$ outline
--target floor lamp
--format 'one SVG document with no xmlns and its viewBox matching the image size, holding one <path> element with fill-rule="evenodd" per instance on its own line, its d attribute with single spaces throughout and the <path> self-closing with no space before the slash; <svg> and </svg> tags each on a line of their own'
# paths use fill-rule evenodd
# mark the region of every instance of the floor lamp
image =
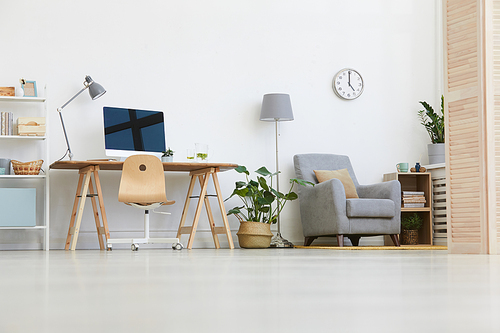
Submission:
<svg viewBox="0 0 500 333">
<path fill-rule="evenodd" d="M 276 153 L 276 172 L 280 171 L 279 170 L 278 140 L 279 135 L 278 126 L 278 122 L 283 121 L 290 121 L 294 120 L 291 105 L 290 97 L 288 94 L 275 93 L 271 94 L 265 94 L 263 98 L 260 119 L 262 121 L 275 121 Z M 272 238 L 270 247 L 277 247 L 281 248 L 286 247 L 293 247 L 293 244 L 281 236 L 280 221 L 280 216 L 278 213 L 277 222 L 278 230 L 276 235 Z M 277 175 L 277 190 L 279 193 L 279 172 Z"/>
<path fill-rule="evenodd" d="M 63 119 L 62 114 L 62 110 L 71 102 L 84 91 L 89 88 L 90 97 L 94 100 L 102 96 L 106 91 L 101 85 L 93 81 L 91 77 L 87 75 L 83 83 L 84 87 L 68 101 L 63 105 L 56 110 L 59 114 L 60 119 L 62 126 L 67 146 L 67 150 L 65 155 L 60 159 L 62 159 L 69 153 L 70 160 L 72 160 L 73 156 L 70 146 Z"/>
</svg>

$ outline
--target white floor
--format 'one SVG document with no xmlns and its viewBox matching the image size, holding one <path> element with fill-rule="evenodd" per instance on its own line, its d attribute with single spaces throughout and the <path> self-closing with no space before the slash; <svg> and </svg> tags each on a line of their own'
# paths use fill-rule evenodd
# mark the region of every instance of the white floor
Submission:
<svg viewBox="0 0 500 333">
<path fill-rule="evenodd" d="M 308 249 L 222 250 L 202 249 L 175 251 L 168 249 L 142 249 L 137 252 L 127 250 L 101 251 L 0 251 L 0 332 L 183 332 L 417 332 L 500 332 L 500 256 L 449 255 L 444 251 L 344 251 Z"/>
</svg>

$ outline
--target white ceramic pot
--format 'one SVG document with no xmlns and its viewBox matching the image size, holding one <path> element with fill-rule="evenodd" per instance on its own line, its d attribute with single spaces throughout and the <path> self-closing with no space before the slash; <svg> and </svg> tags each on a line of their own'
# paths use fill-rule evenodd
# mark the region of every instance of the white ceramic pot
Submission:
<svg viewBox="0 0 500 333">
<path fill-rule="evenodd" d="M 162 156 L 161 159 L 162 162 L 173 162 L 173 156 Z"/>
<path fill-rule="evenodd" d="M 428 146 L 428 150 L 429 164 L 434 164 L 445 163 L 445 144 L 443 143 L 437 143 L 435 144 L 429 144 Z"/>
</svg>

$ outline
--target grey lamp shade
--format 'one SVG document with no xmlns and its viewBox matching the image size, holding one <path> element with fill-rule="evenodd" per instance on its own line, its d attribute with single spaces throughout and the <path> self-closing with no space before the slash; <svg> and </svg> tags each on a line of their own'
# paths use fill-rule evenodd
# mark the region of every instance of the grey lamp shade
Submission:
<svg viewBox="0 0 500 333">
<path fill-rule="evenodd" d="M 94 100 L 102 96 L 106 91 L 101 85 L 92 80 L 93 79 L 89 76 L 86 76 L 85 80 L 89 83 L 89 91 L 90 97 Z"/>
<path fill-rule="evenodd" d="M 265 94 L 263 98 L 262 106 L 261 110 L 260 119 L 262 121 L 290 121 L 294 119 L 292 110 L 290 97 L 288 94 L 276 93 L 270 94 Z"/>
</svg>

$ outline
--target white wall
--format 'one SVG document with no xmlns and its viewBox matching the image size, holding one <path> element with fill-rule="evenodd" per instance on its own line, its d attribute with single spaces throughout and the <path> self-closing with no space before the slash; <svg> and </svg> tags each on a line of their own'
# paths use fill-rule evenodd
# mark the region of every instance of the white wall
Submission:
<svg viewBox="0 0 500 333">
<path fill-rule="evenodd" d="M 107 94 L 95 101 L 82 95 L 65 109 L 64 114 L 75 159 L 104 158 L 101 109 L 103 105 L 163 110 L 166 116 L 168 145 L 176 151 L 175 161 L 184 161 L 186 149 L 198 142 L 208 143 L 212 151 L 212 161 L 244 164 L 252 171 L 263 165 L 271 169 L 274 165 L 274 128 L 272 123 L 259 121 L 260 104 L 264 93 L 283 92 L 291 94 L 295 121 L 281 123 L 280 162 L 284 188 L 287 179 L 294 176 L 292 158 L 296 153 L 323 152 L 349 155 L 361 184 L 381 182 L 383 173 L 392 172 L 399 161 L 427 163 L 426 145 L 431 142 L 417 118 L 418 101 L 425 100 L 438 108 L 441 86 L 439 2 L 432 0 L 365 0 L 345 2 L 326 0 L 298 1 L 259 0 L 113 1 L 26 1 L 4 2 L 0 15 L 2 39 L 0 86 L 16 85 L 20 77 L 37 81 L 39 87 L 47 85 L 51 127 L 50 164 L 64 155 L 65 147 L 56 109 L 81 88 L 85 75 L 90 75 L 107 89 Z M 77 180 L 76 171 L 51 171 L 51 248 L 63 248 Z M 141 230 L 141 212 L 117 202 L 119 172 L 101 172 L 110 229 L 114 236 L 125 236 L 117 230 Z M 175 230 L 181 212 L 189 177 L 182 174 L 168 174 L 167 179 L 169 197 L 179 203 L 170 207 L 171 217 L 152 216 L 152 228 Z M 359 71 L 365 80 L 365 91 L 361 97 L 352 101 L 339 100 L 330 87 L 335 72 L 345 67 L 351 67 Z M 289 204 L 282 216 L 282 234 L 299 245 L 303 241 L 298 202 Z M 98 248 L 89 202 L 81 228 L 90 232 L 81 234 L 78 248 Z M 220 174 L 222 190 L 229 195 L 238 176 L 234 171 Z M 214 246 L 208 233 L 198 232 L 194 246 Z M 204 216 L 198 230 L 208 230 L 208 225 Z M 236 231 L 238 224 L 234 217 L 230 217 L 231 228 Z M 226 205 L 229 209 L 237 201 L 230 201 Z"/>
</svg>

